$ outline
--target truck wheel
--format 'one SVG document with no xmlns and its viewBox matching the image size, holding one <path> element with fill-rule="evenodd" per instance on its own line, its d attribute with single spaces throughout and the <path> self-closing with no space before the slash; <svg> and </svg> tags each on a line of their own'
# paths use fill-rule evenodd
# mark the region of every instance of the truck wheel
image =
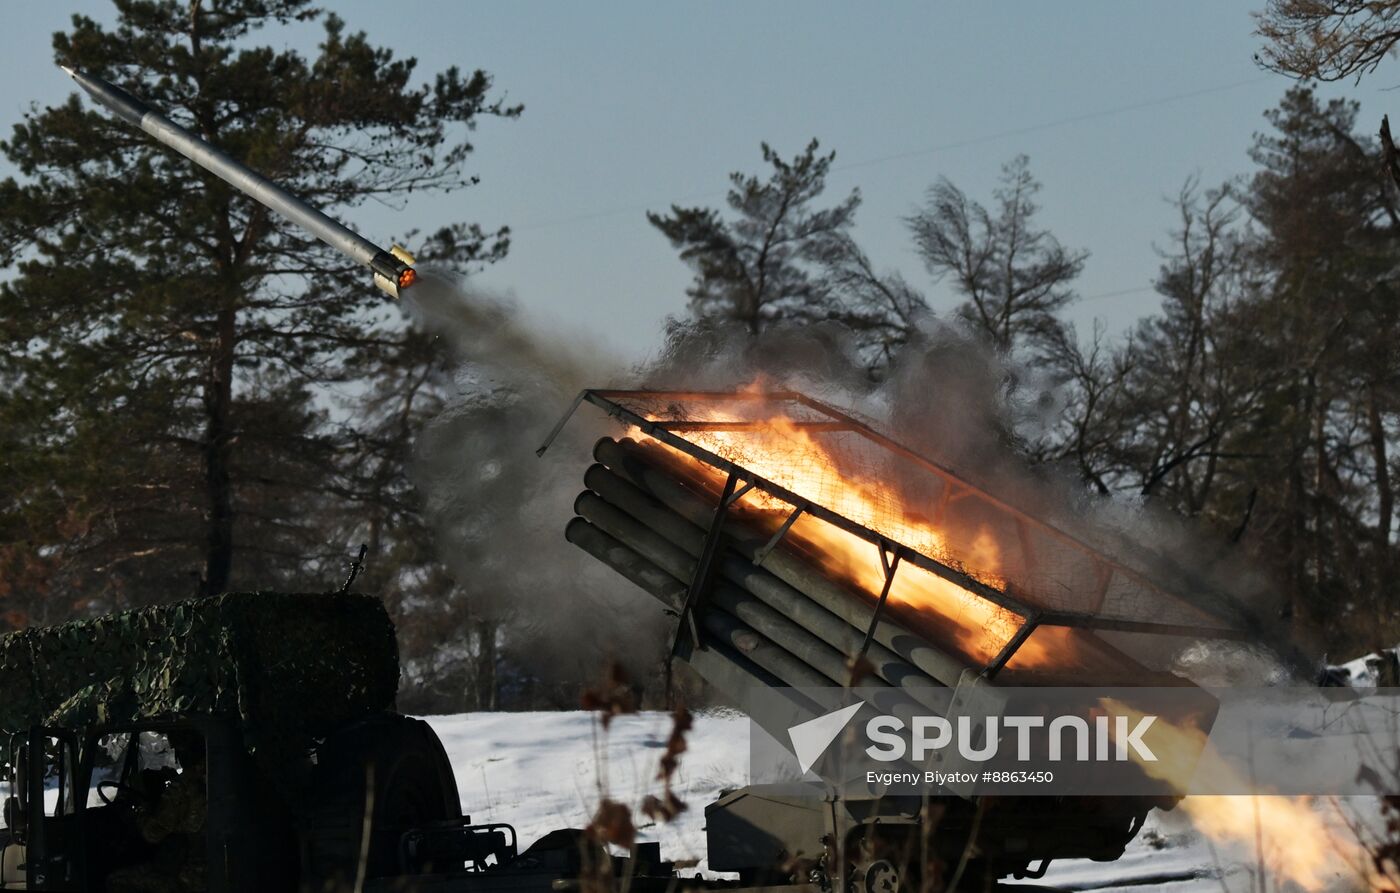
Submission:
<svg viewBox="0 0 1400 893">
<path fill-rule="evenodd" d="M 916 826 L 904 825 L 882 826 L 870 823 L 852 831 L 846 842 L 847 890 L 851 893 L 916 893 L 922 887 L 919 860 L 920 853 Z"/>
<path fill-rule="evenodd" d="M 881 859 L 860 867 L 854 875 L 855 887 L 860 893 L 899 893 L 902 889 L 899 871 L 891 861 Z"/>
<path fill-rule="evenodd" d="M 399 867 L 399 843 L 406 830 L 462 815 L 451 767 L 436 735 L 425 722 L 394 714 L 353 724 L 327 739 L 317 751 L 317 765 L 305 863 L 307 880 L 314 884 L 331 880 L 342 883 L 354 880 L 360 870 L 361 844 L 367 806 L 371 810 L 368 846 L 364 853 L 364 876 L 368 878 L 397 874 Z"/>
</svg>

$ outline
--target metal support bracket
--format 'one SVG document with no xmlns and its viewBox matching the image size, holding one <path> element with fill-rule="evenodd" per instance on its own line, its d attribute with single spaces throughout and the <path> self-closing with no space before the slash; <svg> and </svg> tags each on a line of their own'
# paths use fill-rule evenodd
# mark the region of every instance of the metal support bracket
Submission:
<svg viewBox="0 0 1400 893">
<path fill-rule="evenodd" d="M 783 523 L 770 539 L 762 547 L 755 551 L 752 560 L 755 565 L 760 567 L 769 555 L 779 544 L 805 509 L 805 505 L 799 504 L 788 516 Z"/>
<path fill-rule="evenodd" d="M 728 477 L 709 527 L 680 612 L 680 618 L 670 651 L 671 656 L 676 655 L 683 636 L 688 632 L 693 647 L 698 650 L 704 648 L 695 615 L 711 585 L 713 574 L 713 563 L 719 548 L 723 523 L 730 507 L 734 502 L 752 489 L 752 482 L 738 489 L 738 474 L 731 473 Z"/>
<path fill-rule="evenodd" d="M 1040 624 L 1041 612 L 1032 612 L 1024 618 L 1023 624 L 982 671 L 980 675 L 986 679 L 991 680 L 999 673 Z"/>
<path fill-rule="evenodd" d="M 541 446 L 537 448 L 536 455 L 541 458 L 548 449 L 588 395 L 589 391 L 585 388 L 575 397 L 568 408 L 562 415 L 548 434 Z"/>
<path fill-rule="evenodd" d="M 862 644 L 855 659 L 863 658 L 868 651 L 873 639 L 891 590 L 893 581 L 901 559 L 901 555 L 897 550 L 892 561 L 889 557 L 885 543 L 882 539 L 878 545 L 881 564 L 884 575 L 883 586 L 872 614 L 871 620 Z"/>
<path fill-rule="evenodd" d="M 755 483 L 749 482 L 726 496 L 722 496 L 722 506 L 726 510 L 741 498 L 746 495 L 755 488 Z M 731 479 L 734 475 L 731 472 Z M 727 485 L 726 490 L 729 490 Z"/>
</svg>

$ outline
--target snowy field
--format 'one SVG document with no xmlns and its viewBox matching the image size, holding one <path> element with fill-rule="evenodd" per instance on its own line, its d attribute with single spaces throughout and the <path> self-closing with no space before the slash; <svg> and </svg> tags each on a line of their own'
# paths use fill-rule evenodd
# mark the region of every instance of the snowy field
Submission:
<svg viewBox="0 0 1400 893">
<path fill-rule="evenodd" d="M 720 792 L 747 784 L 748 722 L 744 716 L 730 712 L 697 715 L 672 788 L 689 807 L 676 821 L 662 825 L 649 824 L 638 808 L 644 796 L 661 790 L 655 778 L 672 723 L 668 713 L 647 712 L 615 718 L 605 737 L 593 712 L 480 713 L 425 718 L 440 736 L 454 767 L 463 810 L 477 821 L 504 821 L 516 826 L 522 849 L 549 830 L 587 826 L 603 793 L 632 807 L 642 841 L 660 841 L 664 858 L 678 860 L 701 859 L 704 855 L 703 806 L 719 797 Z"/>
<path fill-rule="evenodd" d="M 463 810 L 477 821 L 506 821 L 516 826 L 523 848 L 550 829 L 586 826 L 602 791 L 635 809 L 646 794 L 658 792 L 655 774 L 671 724 L 665 713 L 644 713 L 617 718 L 605 738 L 591 713 L 469 713 L 427 718 L 442 739 L 455 769 Z M 1234 893 L 1259 889 L 1254 849 L 1211 845 L 1176 812 L 1154 812 L 1123 858 L 1113 863 L 1059 861 L 1038 884 L 1076 890 L 1140 890 L 1147 887 L 1184 893 Z M 655 825 L 638 816 L 641 840 L 660 841 L 664 859 L 704 861 L 703 807 L 725 791 L 747 783 L 748 727 L 746 719 L 732 711 L 697 715 L 674 787 L 690 808 L 671 824 Z M 1272 876 L 1267 879 L 1268 889 L 1289 889 Z M 1330 886 L 1343 890 L 1352 886 L 1339 877 Z M 1294 841 L 1278 841 L 1278 846 L 1294 846 Z"/>
</svg>

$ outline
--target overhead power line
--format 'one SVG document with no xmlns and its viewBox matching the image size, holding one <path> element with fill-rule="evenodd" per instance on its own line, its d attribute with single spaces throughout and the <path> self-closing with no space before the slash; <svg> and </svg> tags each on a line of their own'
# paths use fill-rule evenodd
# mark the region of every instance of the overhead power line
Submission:
<svg viewBox="0 0 1400 893">
<path fill-rule="evenodd" d="M 1273 74 L 1259 77 L 1151 99 L 970 138 L 851 162 L 833 167 L 833 171 L 849 171 L 973 146 L 1008 138 L 1111 117 L 1256 85 L 1274 79 Z M 513 232 L 527 232 L 629 214 L 635 214 L 676 203 L 724 196 L 726 189 L 704 191 L 643 204 L 628 205 L 543 220 L 512 227 Z"/>
<path fill-rule="evenodd" d="M 1078 298 L 1078 302 L 1082 303 L 1117 297 L 1157 291 L 1154 286 L 1143 286 L 1141 287 L 1133 288 L 1101 293 Z"/>
<path fill-rule="evenodd" d="M 833 170 L 850 170 L 977 145 L 1007 138 L 1105 118 L 1250 86 L 1274 79 L 1273 74 L 1261 77 L 1143 101 L 1130 104 L 1034 124 L 986 135 L 849 163 L 833 167 Z"/>
</svg>

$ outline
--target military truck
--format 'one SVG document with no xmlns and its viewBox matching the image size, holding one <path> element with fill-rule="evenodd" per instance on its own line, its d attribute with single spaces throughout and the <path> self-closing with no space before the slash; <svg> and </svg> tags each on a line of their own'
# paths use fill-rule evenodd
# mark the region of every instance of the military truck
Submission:
<svg viewBox="0 0 1400 893">
<path fill-rule="evenodd" d="M 669 884 L 674 877 L 654 846 L 615 860 L 571 829 L 552 833 L 521 853 L 509 824 L 474 824 L 461 810 L 453 772 L 439 739 L 426 723 L 394 712 L 399 666 L 393 625 L 378 599 L 354 594 L 239 593 L 138 610 L 0 636 L 0 738 L 3 742 L 4 829 L 0 831 L 0 888 L 57 891 L 188 890 L 228 891 L 425 890 L 550 890 L 584 874 L 627 872 L 640 887 Z"/>
<path fill-rule="evenodd" d="M 0 780 L 4 825 L 0 832 L 0 890 L 97 891 L 436 891 L 458 893 L 628 890 L 637 893 L 727 889 L 732 893 L 903 893 L 923 884 L 902 846 L 937 828 L 930 854 L 950 869 L 965 851 L 978 857 L 962 876 L 968 888 L 982 889 L 1004 874 L 1037 877 L 1051 858 L 1117 858 L 1149 808 L 1172 804 L 1148 798 L 1004 798 L 979 821 L 959 797 L 829 798 L 753 787 L 730 792 L 705 808 L 709 866 L 739 875 L 737 881 L 682 879 L 653 842 L 626 854 L 610 853 L 581 830 L 561 828 L 522 850 L 509 824 L 475 824 L 462 811 L 452 767 L 438 738 L 426 723 L 394 711 L 400 669 L 393 625 L 377 598 L 341 592 L 330 594 L 237 593 L 0 635 Z M 678 661 L 751 697 L 776 683 L 713 641 L 706 650 L 683 650 Z"/>
</svg>

